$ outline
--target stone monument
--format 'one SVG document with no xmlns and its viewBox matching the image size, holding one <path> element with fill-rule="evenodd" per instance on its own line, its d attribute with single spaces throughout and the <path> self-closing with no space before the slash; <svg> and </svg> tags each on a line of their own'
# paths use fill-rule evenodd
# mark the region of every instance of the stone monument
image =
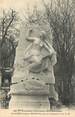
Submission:
<svg viewBox="0 0 75 117">
<path fill-rule="evenodd" d="M 42 31 L 38 34 L 34 32 L 38 32 L 37 31 L 30 29 L 27 37 L 25 39 L 23 36 L 25 33 L 22 32 L 21 37 L 17 50 L 15 64 L 15 69 L 14 74 L 12 78 L 12 83 L 10 92 L 11 96 L 11 99 L 9 104 L 9 108 L 12 109 L 14 108 L 23 109 L 27 111 L 48 111 L 50 110 L 49 95 L 50 91 L 49 88 L 49 83 L 55 83 L 55 79 L 54 77 L 52 64 L 54 64 L 55 66 L 56 61 L 56 57 L 54 57 L 54 61 L 53 59 L 51 59 L 53 55 L 55 55 L 55 52 L 51 45 L 46 41 L 46 35 L 44 31 Z M 50 59 L 52 60 L 50 63 Z"/>
</svg>

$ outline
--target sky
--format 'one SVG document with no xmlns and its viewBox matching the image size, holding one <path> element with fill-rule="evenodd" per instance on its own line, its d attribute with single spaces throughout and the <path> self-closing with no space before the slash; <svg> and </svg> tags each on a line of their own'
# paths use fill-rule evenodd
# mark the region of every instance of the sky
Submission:
<svg viewBox="0 0 75 117">
<path fill-rule="evenodd" d="M 29 7 L 33 7 L 33 5 L 38 4 L 39 5 L 41 1 L 42 0 L 0 0 L 0 8 L 10 8 L 21 9 L 26 8 L 29 4 Z"/>
<path fill-rule="evenodd" d="M 12 8 L 19 12 L 21 17 L 21 14 L 23 17 L 23 11 L 24 13 L 26 9 L 29 8 L 32 10 L 33 8 L 33 6 L 37 5 L 37 7 L 41 9 L 42 8 L 42 4 L 41 1 L 43 0 L 0 0 L 0 15 L 2 13 L 3 9 L 8 9 Z"/>
</svg>

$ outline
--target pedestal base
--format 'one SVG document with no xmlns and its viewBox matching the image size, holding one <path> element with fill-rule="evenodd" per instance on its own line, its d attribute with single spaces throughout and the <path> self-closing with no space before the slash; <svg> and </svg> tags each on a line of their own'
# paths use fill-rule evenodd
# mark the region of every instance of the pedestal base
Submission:
<svg viewBox="0 0 75 117">
<path fill-rule="evenodd" d="M 39 96 L 30 96 L 16 95 L 12 95 L 12 97 L 9 104 L 9 109 L 23 109 L 27 111 L 49 111 L 50 110 L 50 106 L 49 102 L 48 97 L 47 95 L 43 96 L 45 95 Z"/>
</svg>

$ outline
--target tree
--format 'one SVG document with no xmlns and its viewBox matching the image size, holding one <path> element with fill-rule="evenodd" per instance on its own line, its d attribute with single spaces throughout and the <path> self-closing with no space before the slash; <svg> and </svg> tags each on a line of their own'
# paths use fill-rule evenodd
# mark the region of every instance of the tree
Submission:
<svg viewBox="0 0 75 117">
<path fill-rule="evenodd" d="M 15 48 L 14 44 L 16 43 L 13 43 L 17 41 L 15 41 L 18 35 L 19 31 L 16 27 L 17 23 L 18 23 L 18 19 L 17 12 L 12 9 L 8 11 L 4 11 L 3 9 L 3 15 L 0 20 L 0 42 L 1 56 L 0 63 L 1 61 L 1 67 L 8 67 L 13 66 L 14 62 L 15 54 Z"/>
<path fill-rule="evenodd" d="M 10 86 L 11 81 L 11 77 L 13 73 L 14 60 L 15 60 L 16 53 L 16 49 L 18 42 L 16 39 L 19 35 L 19 29 L 17 28 L 18 20 L 19 19 L 17 13 L 17 12 L 12 9 L 7 11 L 3 10 L 3 16 L 1 16 L 0 21 L 0 68 L 2 75 L 2 86 L 5 86 L 6 85 L 5 82 L 8 82 L 7 86 Z"/>
<path fill-rule="evenodd" d="M 60 85 L 59 88 L 61 92 L 60 91 L 61 95 L 60 93 L 61 97 L 61 101 L 62 99 L 63 103 L 69 103 L 71 98 L 71 81 L 73 69 L 74 59 L 75 37 L 75 16 L 74 12 L 75 10 L 74 8 L 71 0 L 57 0 L 55 3 L 54 7 L 52 7 L 52 3 L 51 1 L 51 5 L 47 4 L 43 1 L 43 2 L 45 9 L 45 13 L 46 11 L 48 21 L 52 30 L 53 40 L 53 44 L 57 52 L 58 61 L 59 67 L 57 75 L 58 73 L 60 78 L 60 79 L 58 84 Z"/>
</svg>

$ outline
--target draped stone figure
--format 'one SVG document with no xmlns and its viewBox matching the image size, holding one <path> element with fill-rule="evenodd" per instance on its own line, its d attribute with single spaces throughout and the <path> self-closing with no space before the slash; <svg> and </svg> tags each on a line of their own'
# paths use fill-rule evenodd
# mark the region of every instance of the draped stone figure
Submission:
<svg viewBox="0 0 75 117">
<path fill-rule="evenodd" d="M 54 87 L 55 81 L 54 71 L 53 68 L 54 66 L 57 62 L 56 53 L 54 49 L 48 42 L 46 39 L 46 35 L 45 31 L 41 31 L 40 38 L 32 37 L 28 37 L 27 40 L 32 42 L 31 45 L 29 45 L 25 52 L 25 61 L 27 61 L 28 65 L 27 65 L 29 73 L 30 78 L 36 78 L 43 81 L 44 82 L 49 86 L 49 99 L 52 98 L 56 101 L 58 101 L 58 96 L 57 92 L 56 92 Z"/>
<path fill-rule="evenodd" d="M 41 31 L 40 36 L 37 37 L 31 36 L 32 30 L 29 31 L 29 35 L 26 39 L 27 42 L 29 42 L 29 44 L 26 48 L 24 52 L 23 62 L 25 66 L 25 71 L 19 71 L 22 73 L 18 73 L 21 75 L 19 76 L 13 76 L 14 78 L 19 77 L 21 77 L 20 80 L 14 82 L 12 86 L 11 85 L 10 95 L 11 93 L 11 98 L 9 106 L 9 108 L 22 108 L 22 107 L 26 110 L 47 110 L 45 111 L 50 110 L 49 99 L 50 98 L 55 98 L 53 99 L 58 100 L 58 96 L 56 92 L 54 87 L 55 81 L 54 73 L 53 68 L 57 61 L 56 57 L 56 53 L 52 46 L 50 45 L 46 39 L 46 35 L 45 31 Z"/>
</svg>

